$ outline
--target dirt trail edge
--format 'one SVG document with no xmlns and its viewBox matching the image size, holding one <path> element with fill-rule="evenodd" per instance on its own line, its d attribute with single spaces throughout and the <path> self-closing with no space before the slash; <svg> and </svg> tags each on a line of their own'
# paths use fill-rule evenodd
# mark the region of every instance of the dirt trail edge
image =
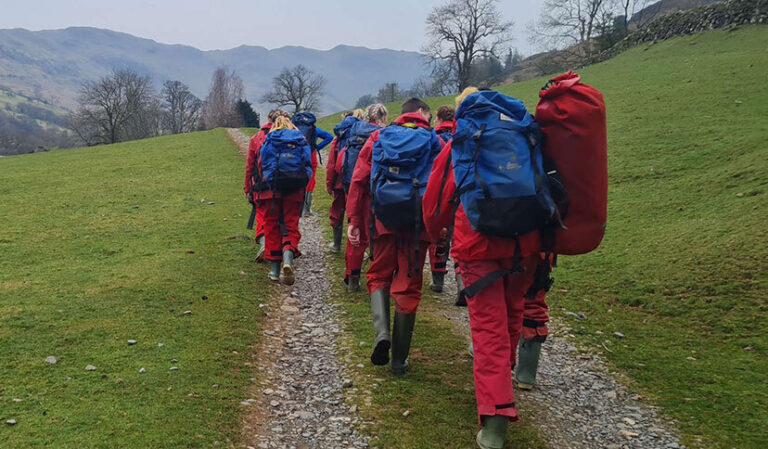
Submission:
<svg viewBox="0 0 768 449">
<path fill-rule="evenodd" d="M 550 336 L 543 346 L 536 388 L 528 392 L 515 389 L 516 401 L 521 407 L 523 419 L 532 420 L 540 430 L 541 437 L 554 449 L 684 449 L 676 435 L 676 422 L 659 416 L 658 409 L 626 389 L 627 380 L 617 373 L 610 371 L 598 355 L 581 351 L 573 345 L 571 331 L 560 323 L 550 323 Z M 425 311 L 447 318 L 456 329 L 464 334 L 469 342 L 469 323 L 467 309 L 452 306 L 456 293 L 456 285 L 452 273 L 446 276 L 446 286 L 442 295 L 443 303 L 423 302 Z M 430 274 L 425 271 L 425 278 L 429 279 Z"/>
<path fill-rule="evenodd" d="M 368 448 L 369 437 L 359 434 L 356 429 L 360 421 L 352 406 L 345 404 L 343 391 L 353 385 L 344 377 L 345 367 L 338 361 L 337 342 L 341 328 L 334 318 L 339 315 L 327 296 L 330 289 L 326 277 L 325 249 L 321 235 L 322 228 L 316 217 L 304 217 L 301 221 L 302 242 L 300 246 L 303 254 L 296 262 L 297 283 L 291 287 L 278 286 L 268 306 L 268 311 L 262 327 L 264 338 L 254 350 L 255 379 L 249 398 L 243 399 L 240 405 L 247 408 L 243 424 L 242 442 L 246 447 L 263 449 L 274 448 L 308 449 L 313 448 Z M 247 149 L 248 139 L 239 130 L 229 129 L 228 134 L 238 147 Z M 257 269 L 257 274 L 266 277 L 266 269 Z"/>
</svg>

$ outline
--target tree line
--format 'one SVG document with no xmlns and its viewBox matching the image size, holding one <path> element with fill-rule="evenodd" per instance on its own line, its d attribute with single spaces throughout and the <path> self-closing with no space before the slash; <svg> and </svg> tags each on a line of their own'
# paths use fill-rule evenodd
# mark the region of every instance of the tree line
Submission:
<svg viewBox="0 0 768 449">
<path fill-rule="evenodd" d="M 412 97 L 428 97 L 454 94 L 471 85 L 492 85 L 502 83 L 519 70 L 525 58 L 511 45 L 514 21 L 504 19 L 498 8 L 498 0 L 452 0 L 433 9 L 426 19 L 426 32 L 429 42 L 422 49 L 431 72 L 429 76 L 415 81 L 411 89 L 403 89 L 396 83 L 386 83 L 375 95 L 369 94 L 359 98 L 356 107 L 362 107 L 377 102 L 385 103 L 399 101 Z M 549 74 L 588 63 L 600 52 L 612 46 L 628 35 L 633 29 L 641 27 L 653 20 L 656 9 L 647 7 L 654 2 L 650 0 L 545 0 L 539 19 L 527 25 L 530 41 L 546 52 L 533 63 L 537 75 Z M 643 18 L 633 21 L 632 16 L 641 11 Z"/>
<path fill-rule="evenodd" d="M 69 126 L 86 146 L 108 144 L 168 134 L 176 134 L 219 127 L 259 127 L 259 116 L 245 98 L 242 79 L 234 72 L 222 67 L 215 70 L 208 95 L 204 101 L 196 97 L 183 82 L 176 80 L 165 81 L 159 93 L 154 89 L 151 78 L 129 69 L 116 69 L 100 79 L 86 82 L 82 85 L 78 101 L 79 106 L 69 117 Z"/>
</svg>

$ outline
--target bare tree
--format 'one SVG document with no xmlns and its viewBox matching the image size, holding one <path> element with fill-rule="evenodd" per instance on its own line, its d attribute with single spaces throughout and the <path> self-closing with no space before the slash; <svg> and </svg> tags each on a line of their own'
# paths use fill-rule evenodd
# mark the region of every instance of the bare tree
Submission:
<svg viewBox="0 0 768 449">
<path fill-rule="evenodd" d="M 481 56 L 498 56 L 502 46 L 512 40 L 510 33 L 514 22 L 502 20 L 501 15 L 496 6 L 497 0 L 452 0 L 446 5 L 434 8 L 426 20 L 428 34 L 432 41 L 422 50 L 436 62 L 447 62 L 454 76 L 458 89 L 461 90 L 468 86 L 471 78 L 471 68 L 474 60 Z"/>
<path fill-rule="evenodd" d="M 149 77 L 140 75 L 130 70 L 122 69 L 113 72 L 97 81 L 85 82 L 81 90 L 78 109 L 70 116 L 70 123 L 74 131 L 87 145 L 106 144 L 157 135 L 158 129 L 156 118 L 157 104 Z"/>
<path fill-rule="evenodd" d="M 295 113 L 303 111 L 307 111 L 316 112 L 319 108 L 322 95 L 325 83 L 325 79 L 321 76 L 316 74 L 312 71 L 303 65 L 298 65 L 290 69 L 286 68 L 277 76 L 273 78 L 273 83 L 272 90 L 266 93 L 262 98 L 262 102 L 272 104 L 279 107 L 288 106 L 292 106 Z"/>
<path fill-rule="evenodd" d="M 394 82 L 390 83 L 386 83 L 378 92 L 377 97 L 378 102 L 383 103 L 390 103 L 398 101 L 403 99 L 403 94 L 400 88 L 398 83 Z"/>
<path fill-rule="evenodd" d="M 193 94 L 186 85 L 179 81 L 169 81 L 164 82 L 161 94 L 163 102 L 163 127 L 172 134 L 184 133 L 193 131 L 197 126 L 203 102 Z"/>
<path fill-rule="evenodd" d="M 219 67 L 213 74 L 210 91 L 205 102 L 202 115 L 202 124 L 206 129 L 210 129 L 218 127 L 237 127 L 241 126 L 241 119 L 236 109 L 236 102 L 244 98 L 244 89 L 242 79 L 233 71 L 229 72 L 223 67 Z"/>
<path fill-rule="evenodd" d="M 545 0 L 540 18 L 531 28 L 532 40 L 540 45 L 553 49 L 570 50 L 572 54 L 582 60 L 588 59 L 595 49 L 593 39 L 602 31 L 608 28 L 612 21 L 611 0 Z"/>
</svg>

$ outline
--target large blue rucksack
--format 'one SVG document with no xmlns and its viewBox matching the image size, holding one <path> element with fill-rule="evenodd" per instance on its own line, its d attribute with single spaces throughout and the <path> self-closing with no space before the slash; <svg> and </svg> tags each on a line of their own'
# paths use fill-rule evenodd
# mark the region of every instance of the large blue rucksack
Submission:
<svg viewBox="0 0 768 449">
<path fill-rule="evenodd" d="M 422 226 L 421 202 L 431 170 L 434 157 L 439 151 L 439 142 L 434 131 L 418 127 L 391 125 L 381 130 L 378 138 L 373 147 L 371 177 L 371 193 L 373 214 L 389 229 L 395 231 L 417 232 L 416 239 Z"/>
<path fill-rule="evenodd" d="M 292 122 L 304 136 L 311 147 L 312 151 L 317 151 L 317 145 L 316 119 L 315 115 L 309 112 L 301 112 L 296 114 L 292 118 Z"/>
<path fill-rule="evenodd" d="M 453 137 L 452 152 L 453 168 L 460 202 L 473 229 L 487 235 L 511 238 L 516 238 L 526 233 L 545 228 L 554 220 L 555 206 L 548 185 L 540 148 L 540 134 L 537 126 L 521 101 L 494 91 L 481 91 L 467 97 L 457 110 L 457 127 Z"/>
<path fill-rule="evenodd" d="M 286 194 L 291 193 L 305 189 L 312 175 L 311 156 L 311 148 L 303 134 L 299 130 L 287 129 L 281 129 L 269 133 L 259 153 L 259 164 L 261 168 L 261 177 L 270 190 Z"/>
<path fill-rule="evenodd" d="M 368 123 L 360 120 L 354 123 L 347 132 L 343 163 L 342 162 L 341 178 L 344 189 L 348 192 L 350 187 L 353 173 L 361 150 L 373 132 L 382 128 L 377 125 Z"/>
<path fill-rule="evenodd" d="M 447 143 L 452 140 L 453 134 L 452 130 L 444 130 L 437 132 L 437 136 L 441 138 L 443 142 L 447 144 Z"/>
<path fill-rule="evenodd" d="M 337 125 L 333 129 L 334 134 L 337 139 L 337 151 L 341 151 L 347 144 L 348 136 L 349 136 L 348 132 L 351 127 L 356 123 L 360 121 L 359 119 L 353 116 L 349 116 L 344 119 Z"/>
</svg>

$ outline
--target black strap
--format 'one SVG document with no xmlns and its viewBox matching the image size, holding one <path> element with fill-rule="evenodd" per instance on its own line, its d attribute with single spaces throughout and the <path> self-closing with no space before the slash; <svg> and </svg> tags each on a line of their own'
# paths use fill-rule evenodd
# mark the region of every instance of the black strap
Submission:
<svg viewBox="0 0 768 449">
<path fill-rule="evenodd" d="M 256 216 L 257 208 L 255 201 L 252 205 L 252 209 L 250 215 L 247 228 L 249 230 L 253 230 Z"/>
<path fill-rule="evenodd" d="M 481 177 L 477 168 L 479 156 L 481 148 L 481 140 L 486 128 L 486 124 L 483 124 L 479 130 L 473 135 L 473 139 L 475 143 L 473 154 L 473 166 L 474 176 L 475 182 L 479 185 L 483 192 L 486 199 L 490 199 L 491 195 L 487 184 L 483 178 Z"/>
<path fill-rule="evenodd" d="M 473 297 L 486 288 L 490 286 L 497 281 L 508 275 L 522 273 L 524 270 L 519 264 L 521 253 L 519 238 L 515 236 L 515 250 L 513 260 L 513 269 L 500 269 L 492 272 L 476 281 L 471 285 L 467 286 L 462 292 L 468 299 Z"/>
</svg>

